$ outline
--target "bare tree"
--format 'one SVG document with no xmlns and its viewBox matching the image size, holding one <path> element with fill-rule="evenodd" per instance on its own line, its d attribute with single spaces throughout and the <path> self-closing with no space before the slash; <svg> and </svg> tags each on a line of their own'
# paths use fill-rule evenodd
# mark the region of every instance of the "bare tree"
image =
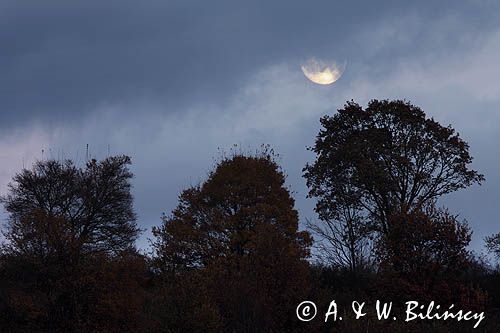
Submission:
<svg viewBox="0 0 500 333">
<path fill-rule="evenodd" d="M 370 234 L 366 226 L 366 222 L 363 222 L 364 217 L 357 211 L 349 208 L 344 208 L 337 219 L 322 220 L 321 222 L 313 222 L 307 219 L 307 228 L 312 232 L 313 236 L 316 240 L 314 247 L 316 250 L 314 254 L 322 263 L 339 267 L 344 267 L 348 269 L 352 272 L 356 272 L 371 265 L 373 261 L 372 252 L 373 243 L 370 237 Z"/>
</svg>

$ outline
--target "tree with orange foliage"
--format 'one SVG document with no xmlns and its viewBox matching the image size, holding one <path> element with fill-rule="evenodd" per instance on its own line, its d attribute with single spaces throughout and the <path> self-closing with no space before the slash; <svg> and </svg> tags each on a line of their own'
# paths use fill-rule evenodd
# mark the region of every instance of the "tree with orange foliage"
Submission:
<svg viewBox="0 0 500 333">
<path fill-rule="evenodd" d="M 311 239 L 308 233 L 298 231 L 298 214 L 294 207 L 294 201 L 285 185 L 285 176 L 269 152 L 264 152 L 256 156 L 237 155 L 221 160 L 202 185 L 185 190 L 180 196 L 179 204 L 169 217 L 164 217 L 162 226 L 153 229 L 154 265 L 159 275 L 170 281 L 189 281 L 186 277 L 195 274 L 202 280 L 203 290 L 208 300 L 215 306 L 220 319 L 220 330 L 229 332 L 240 331 L 294 331 L 296 324 L 295 307 L 307 291 L 308 256 Z M 189 310 L 180 317 L 191 318 Z"/>
</svg>

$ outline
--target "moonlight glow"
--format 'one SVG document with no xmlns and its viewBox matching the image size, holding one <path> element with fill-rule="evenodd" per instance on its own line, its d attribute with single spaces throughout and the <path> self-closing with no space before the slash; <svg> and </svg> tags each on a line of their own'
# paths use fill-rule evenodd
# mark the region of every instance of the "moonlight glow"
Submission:
<svg viewBox="0 0 500 333">
<path fill-rule="evenodd" d="M 302 71 L 307 78 L 316 84 L 327 85 L 331 84 L 335 82 L 342 76 L 345 66 L 340 66 L 334 62 L 330 63 L 326 63 L 315 59 L 311 59 L 301 66 Z"/>
</svg>

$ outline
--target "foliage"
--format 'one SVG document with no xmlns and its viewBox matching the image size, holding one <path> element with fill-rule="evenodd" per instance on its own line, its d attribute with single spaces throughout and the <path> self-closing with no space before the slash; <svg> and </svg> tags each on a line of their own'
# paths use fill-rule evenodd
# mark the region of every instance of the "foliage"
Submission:
<svg viewBox="0 0 500 333">
<path fill-rule="evenodd" d="M 382 276 L 381 282 L 387 284 L 388 291 L 392 290 L 396 299 L 415 299 L 428 302 L 438 299 L 445 304 L 459 304 L 465 307 L 479 307 L 484 306 L 486 296 L 480 292 L 471 288 L 465 283 L 464 274 L 470 267 L 472 255 L 468 252 L 467 247 L 471 239 L 471 232 L 468 226 L 446 211 L 431 207 L 423 211 L 415 211 L 411 213 L 401 213 L 391 216 L 391 228 L 388 234 L 381 237 L 378 241 L 377 252 L 381 261 L 379 272 Z"/>
<path fill-rule="evenodd" d="M 31 170 L 24 169 L 14 177 L 8 188 L 8 194 L 2 197 L 1 201 L 9 215 L 6 233 L 7 250 L 21 254 L 45 255 L 49 252 L 56 251 L 55 247 L 64 245 L 53 243 L 71 241 L 75 251 L 81 253 L 104 252 L 119 252 L 132 247 L 139 233 L 135 220 L 135 214 L 133 210 L 130 180 L 132 175 L 128 168 L 131 159 L 126 156 L 108 157 L 100 163 L 93 159 L 83 168 L 78 168 L 70 161 L 62 162 L 51 160 L 37 162 Z M 52 232 L 58 232 L 57 237 Z"/>
<path fill-rule="evenodd" d="M 349 102 L 332 117 L 326 116 L 321 119 L 322 128 L 312 149 L 317 155 L 315 162 L 304 169 L 311 196 L 318 198 L 317 210 L 322 219 L 336 219 L 343 207 L 348 206 L 366 211 L 379 222 L 379 230 L 387 231 L 388 218 L 397 208 L 409 211 L 422 208 L 426 204 L 443 195 L 481 181 L 485 178 L 477 172 L 468 168 L 472 160 L 468 150 L 468 144 L 459 137 L 451 127 L 444 127 L 432 119 L 426 118 L 425 113 L 419 108 L 403 101 L 372 100 L 365 110 L 353 102 Z"/>
<path fill-rule="evenodd" d="M 0 281 L 3 291 L 0 302 L 10 319 L 3 324 L 5 329 L 36 331 L 40 330 L 59 331 L 89 330 L 107 327 L 108 331 L 134 327 L 141 321 L 137 319 L 144 296 L 139 287 L 147 277 L 147 267 L 144 258 L 136 253 L 134 243 L 140 230 L 136 227 L 129 182 L 132 175 L 126 166 L 131 162 L 127 156 L 109 157 L 101 162 L 91 161 L 82 169 L 77 168 L 71 161 L 61 162 L 50 160 L 37 162 L 32 170 L 23 170 L 13 178 L 8 194 L 1 199 L 9 216 L 4 232 L 5 240 L 0 258 Z"/>
<path fill-rule="evenodd" d="M 485 177 L 468 167 L 473 158 L 469 155 L 468 146 L 450 126 L 444 127 L 432 119 L 427 118 L 421 109 L 405 101 L 372 100 L 365 109 L 352 101 L 348 103 L 334 115 L 321 118 L 322 127 L 311 150 L 316 154 L 315 162 L 304 167 L 304 176 L 310 189 L 309 196 L 317 198 L 316 210 L 321 221 L 316 227 L 323 236 L 323 240 L 332 247 L 343 248 L 350 258 L 349 264 L 363 259 L 362 253 L 354 253 L 357 244 L 363 244 L 371 233 L 387 235 L 390 229 L 390 217 L 397 212 L 405 213 L 420 210 L 443 195 L 482 181 Z"/>
<path fill-rule="evenodd" d="M 311 240 L 307 232 L 298 232 L 298 215 L 294 207 L 294 202 L 284 185 L 285 177 L 270 155 L 262 154 L 257 156 L 236 155 L 220 162 L 202 185 L 185 190 L 180 197 L 178 206 L 169 217 L 164 217 L 162 226 L 152 229 L 156 238 L 153 244 L 154 254 L 153 258 L 154 266 L 160 275 L 178 281 L 195 270 L 203 271 L 199 275 L 209 292 L 209 299 L 217 305 L 225 331 L 243 331 L 292 330 L 294 321 L 293 306 L 307 290 L 307 264 L 305 260 Z"/>
</svg>

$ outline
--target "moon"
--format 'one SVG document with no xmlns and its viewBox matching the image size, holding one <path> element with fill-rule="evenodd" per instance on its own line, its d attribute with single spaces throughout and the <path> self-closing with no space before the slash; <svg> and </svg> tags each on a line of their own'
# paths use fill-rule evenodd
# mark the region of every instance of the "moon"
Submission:
<svg viewBox="0 0 500 333">
<path fill-rule="evenodd" d="M 301 66 L 302 71 L 307 78 L 314 83 L 322 85 L 329 85 L 337 81 L 341 77 L 343 73 L 345 68 L 345 63 L 342 67 L 335 62 L 326 62 L 312 58 L 302 65 Z"/>
</svg>

